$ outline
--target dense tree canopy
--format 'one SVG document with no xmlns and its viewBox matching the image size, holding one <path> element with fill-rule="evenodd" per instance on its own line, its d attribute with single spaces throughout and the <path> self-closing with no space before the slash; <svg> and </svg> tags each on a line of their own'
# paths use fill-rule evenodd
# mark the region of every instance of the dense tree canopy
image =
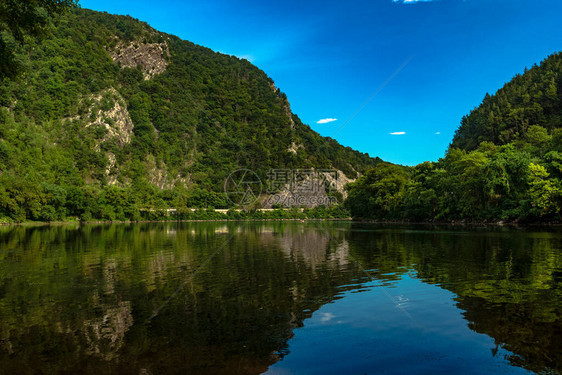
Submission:
<svg viewBox="0 0 562 375">
<path fill-rule="evenodd" d="M 222 193 L 225 178 L 236 169 L 249 168 L 265 179 L 269 168 L 336 168 L 352 179 L 380 161 L 340 145 L 335 140 L 322 137 L 292 114 L 286 97 L 266 74 L 245 60 L 222 54 L 152 29 L 146 24 L 127 16 L 118 16 L 75 8 L 57 18 L 56 26 L 42 39 L 32 38 L 20 48 L 22 61 L 28 67 L 21 78 L 0 80 L 0 221 L 59 220 L 69 217 L 88 219 L 135 219 L 148 210 L 170 207 L 187 208 L 228 208 L 230 204 Z M 149 61 L 155 60 L 165 67 L 160 73 L 149 76 L 141 63 L 126 64 L 113 58 L 127 49 Z"/>
<path fill-rule="evenodd" d="M 231 204 L 222 193 L 224 178 L 239 168 L 249 168 L 265 179 L 269 168 L 337 168 L 349 178 L 364 176 L 350 186 L 347 206 L 355 217 L 401 220 L 550 220 L 560 218 L 562 195 L 562 54 L 556 54 L 516 77 L 493 96 L 486 95 L 482 104 L 463 120 L 445 157 L 437 162 L 427 162 L 412 168 L 381 164 L 380 160 L 339 145 L 334 139 L 321 137 L 291 112 L 287 98 L 266 74 L 245 60 L 227 56 L 155 30 L 133 18 L 77 9 L 59 16 L 54 26 L 49 18 L 75 2 L 38 0 L 26 2 L 6 1 L 0 6 L 0 27 L 8 55 L 27 67 L 19 79 L 5 77 L 0 82 L 0 221 L 83 219 L 139 219 L 148 212 L 166 208 L 229 208 Z M 142 61 L 127 63 L 115 57 L 129 50 L 157 61 L 165 68 L 151 75 Z M 25 21 L 13 23 L 18 16 Z M 11 71 L 4 67 L 3 76 Z"/>
<path fill-rule="evenodd" d="M 541 64 L 517 76 L 494 96 L 487 95 L 482 104 L 463 120 L 445 157 L 434 163 L 427 162 L 411 168 L 403 168 L 381 164 L 349 186 L 349 197 L 346 203 L 354 217 L 394 220 L 422 221 L 427 220 L 449 221 L 454 220 L 479 221 L 537 221 L 560 220 L 562 205 L 562 52 L 551 56 Z"/>
<path fill-rule="evenodd" d="M 531 128 L 536 125 L 540 125 L 543 129 L 543 136 L 562 126 L 562 52 L 550 56 L 539 65 L 535 65 L 530 69 L 526 69 L 524 74 L 517 75 L 493 96 L 487 94 L 479 107 L 463 118 L 450 147 L 471 150 L 476 149 L 484 140 L 500 145 L 520 141 L 527 141 L 536 135 Z"/>
<path fill-rule="evenodd" d="M 44 34 L 53 15 L 62 13 L 69 8 L 76 5 L 77 0 L 2 0 L 0 3 L 0 78 L 7 76 L 12 77 L 16 75 L 19 71 L 21 62 L 16 55 L 16 51 L 18 44 L 22 44 L 26 35 L 38 37 Z"/>
</svg>

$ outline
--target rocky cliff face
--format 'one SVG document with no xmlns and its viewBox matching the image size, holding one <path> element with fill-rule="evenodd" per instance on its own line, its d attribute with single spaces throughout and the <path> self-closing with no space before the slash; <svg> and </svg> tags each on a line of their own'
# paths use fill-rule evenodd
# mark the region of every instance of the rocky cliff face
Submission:
<svg viewBox="0 0 562 375">
<path fill-rule="evenodd" d="M 112 60 L 122 67 L 140 68 L 144 75 L 145 80 L 151 79 L 155 76 L 164 72 L 168 65 L 167 59 L 170 55 L 168 47 L 166 43 L 142 43 L 138 41 L 128 42 L 119 42 L 111 53 Z"/>
<path fill-rule="evenodd" d="M 117 146 L 121 148 L 130 143 L 133 136 L 134 125 L 127 108 L 126 101 L 116 89 L 112 87 L 101 91 L 101 93 L 90 95 L 82 99 L 88 109 L 84 114 L 65 119 L 65 121 L 83 121 L 85 128 L 90 130 L 97 134 L 97 138 L 94 147 L 97 152 L 105 154 L 108 161 L 105 171 L 105 175 L 108 185 L 116 185 L 118 181 L 119 168 L 115 154 L 113 152 L 101 149 L 101 145 L 105 142 L 114 142 Z"/>
<path fill-rule="evenodd" d="M 346 184 L 355 180 L 347 178 L 344 173 L 338 170 L 311 170 L 289 170 L 283 171 L 289 175 L 286 182 L 281 186 L 278 192 L 272 192 L 262 197 L 261 202 L 263 208 L 286 207 L 306 207 L 311 208 L 319 206 L 329 206 L 337 204 L 339 200 L 334 196 L 339 194 L 344 199 L 347 195 L 345 188 Z"/>
<path fill-rule="evenodd" d="M 105 135 L 99 140 L 98 147 L 101 142 L 113 139 L 121 146 L 130 143 L 133 132 L 134 125 L 129 114 L 125 101 L 118 91 L 112 87 L 103 91 L 97 95 L 93 95 L 88 99 L 91 103 L 89 111 L 84 118 L 88 121 L 84 127 L 99 127 L 105 130 Z"/>
</svg>

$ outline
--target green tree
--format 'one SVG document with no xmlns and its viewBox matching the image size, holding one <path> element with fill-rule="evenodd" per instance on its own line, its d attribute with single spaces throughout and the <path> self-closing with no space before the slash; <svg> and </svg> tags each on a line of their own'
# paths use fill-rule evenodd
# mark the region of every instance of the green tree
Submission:
<svg viewBox="0 0 562 375">
<path fill-rule="evenodd" d="M 346 202 L 346 206 L 354 217 L 371 218 L 375 218 L 380 219 L 393 217 L 402 201 L 410 178 L 406 168 L 388 163 L 381 163 L 374 168 L 368 171 L 365 176 L 360 177 L 357 181 L 348 185 L 349 194 Z"/>
<path fill-rule="evenodd" d="M 52 16 L 61 13 L 70 7 L 77 6 L 77 0 L 4 0 L 0 2 L 0 77 L 12 77 L 17 75 L 21 64 L 16 55 L 17 46 L 22 44 L 26 35 L 38 37 L 44 35 L 46 31 Z"/>
<path fill-rule="evenodd" d="M 559 181 L 553 181 L 548 178 L 549 174 L 544 166 L 532 163 L 529 165 L 530 177 L 530 189 L 529 193 L 532 201 L 532 205 L 540 209 L 540 215 L 555 213 L 559 215 L 562 207 L 562 191 Z"/>
</svg>

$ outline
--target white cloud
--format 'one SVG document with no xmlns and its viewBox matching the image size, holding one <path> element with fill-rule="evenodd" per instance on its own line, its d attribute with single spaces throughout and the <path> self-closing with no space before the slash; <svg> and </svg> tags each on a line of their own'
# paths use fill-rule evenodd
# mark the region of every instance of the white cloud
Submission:
<svg viewBox="0 0 562 375">
<path fill-rule="evenodd" d="M 317 121 L 317 124 L 325 124 L 339 120 L 335 118 L 324 118 L 326 119 L 321 119 Z"/>
<path fill-rule="evenodd" d="M 332 320 L 335 316 L 334 314 L 329 312 L 328 313 L 324 313 L 323 312 L 319 313 L 320 317 L 320 321 L 323 322 L 328 322 Z"/>
<path fill-rule="evenodd" d="M 437 135 L 438 135 L 441 133 L 439 132 L 434 133 Z"/>
<path fill-rule="evenodd" d="M 391 0 L 395 3 L 412 4 L 420 2 L 430 2 L 435 0 Z"/>
<path fill-rule="evenodd" d="M 404 135 L 407 133 L 405 132 L 401 131 L 399 132 L 394 132 L 388 133 L 391 135 Z"/>
</svg>

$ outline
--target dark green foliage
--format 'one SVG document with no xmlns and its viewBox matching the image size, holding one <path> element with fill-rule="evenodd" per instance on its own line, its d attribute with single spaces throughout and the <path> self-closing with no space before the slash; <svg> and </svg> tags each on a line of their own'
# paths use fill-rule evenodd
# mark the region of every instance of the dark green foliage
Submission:
<svg viewBox="0 0 562 375">
<path fill-rule="evenodd" d="M 545 132 L 551 132 L 562 125 L 562 52 L 552 55 L 546 59 L 539 65 L 526 70 L 524 74 L 516 76 L 493 96 L 486 94 L 482 104 L 467 116 L 463 118 L 461 124 L 454 137 L 451 147 L 474 151 L 484 140 L 500 145 L 518 141 L 529 141 L 525 137 L 534 137 L 529 133 L 533 125 L 540 125 Z"/>
<path fill-rule="evenodd" d="M 294 116 L 292 125 L 286 96 L 275 87 L 267 75 L 247 61 L 221 54 L 157 31 L 134 18 L 78 9 L 58 17 L 55 27 L 42 39 L 31 39 L 21 49 L 23 62 L 28 68 L 22 78 L 0 80 L 0 218 L 9 221 L 82 219 L 135 220 L 147 215 L 158 216 L 164 208 L 227 208 L 231 205 L 222 192 L 225 178 L 236 169 L 249 168 L 265 179 L 269 168 L 337 168 L 350 177 L 355 177 L 381 161 L 339 145 L 335 140 L 323 138 Z M 146 80 L 140 67 L 122 67 L 111 59 L 111 51 L 148 43 L 164 43 L 164 58 L 168 66 L 164 72 Z M 127 141 L 120 117 L 111 116 L 112 112 L 129 116 L 134 125 Z"/>
<path fill-rule="evenodd" d="M 562 185 L 560 177 L 560 154 L 555 151 L 549 151 L 544 159 L 532 155 L 540 151 L 526 143 L 519 148 L 512 144 L 490 148 L 490 144 L 483 143 L 479 149 L 469 152 L 453 148 L 448 151 L 447 155 L 436 163 L 427 162 L 411 168 L 406 168 L 381 164 L 348 186 L 349 192 L 346 204 L 354 217 L 385 220 L 424 221 L 430 220 L 445 221 L 457 220 L 472 221 L 535 221 L 560 219 L 562 196 Z"/>
<path fill-rule="evenodd" d="M 16 53 L 18 48 L 24 41 L 26 35 L 38 37 L 43 36 L 46 32 L 52 16 L 63 12 L 69 8 L 76 5 L 77 0 L 2 0 L 0 3 L 0 78 L 17 76 L 21 69 L 21 58 Z"/>
<path fill-rule="evenodd" d="M 516 77 L 494 96 L 487 96 L 481 106 L 464 118 L 446 155 L 436 163 L 427 162 L 412 168 L 404 168 L 381 164 L 354 183 L 349 185 L 349 195 L 346 204 L 354 217 L 384 220 L 427 221 L 451 221 L 455 220 L 472 221 L 545 221 L 560 220 L 562 205 L 562 94 L 561 86 L 562 70 L 562 54 L 555 54 L 541 64 Z"/>
<path fill-rule="evenodd" d="M 409 176 L 405 168 L 395 165 L 385 163 L 381 163 L 355 182 L 348 185 L 350 192 L 347 201 L 348 207 L 355 216 L 364 217 L 378 217 L 393 216 L 398 213 L 395 212 L 405 193 L 406 186 L 409 180 Z"/>
<path fill-rule="evenodd" d="M 224 213 L 213 210 L 206 210 L 202 209 L 192 210 L 186 210 L 167 216 L 157 212 L 147 213 L 147 218 L 153 219 L 190 220 L 278 220 L 307 219 L 348 219 L 351 213 L 342 206 L 333 206 L 329 207 L 319 206 L 318 207 L 301 209 L 296 208 L 284 209 L 262 210 L 247 210 L 231 209 Z"/>
</svg>

